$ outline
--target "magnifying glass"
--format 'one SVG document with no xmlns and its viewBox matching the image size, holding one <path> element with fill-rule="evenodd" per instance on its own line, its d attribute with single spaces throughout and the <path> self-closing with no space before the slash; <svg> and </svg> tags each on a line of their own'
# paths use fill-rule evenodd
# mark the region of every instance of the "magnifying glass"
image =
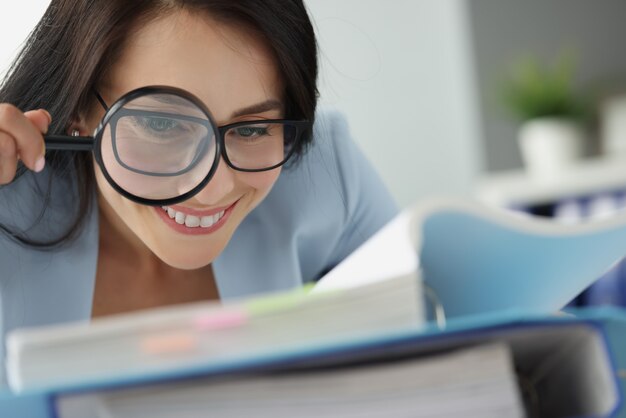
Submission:
<svg viewBox="0 0 626 418">
<path fill-rule="evenodd" d="M 311 126 L 309 121 L 259 120 L 234 123 L 226 126 L 218 127 L 203 102 L 187 91 L 170 86 L 147 86 L 129 92 L 108 108 L 93 137 L 46 135 L 44 139 L 48 150 L 93 151 L 95 159 L 106 179 L 116 191 L 135 202 L 152 206 L 170 205 L 189 199 L 205 187 L 216 171 L 221 156 L 230 167 L 240 171 L 253 172 L 270 170 L 279 167 L 291 156 L 302 132 Z"/>
</svg>

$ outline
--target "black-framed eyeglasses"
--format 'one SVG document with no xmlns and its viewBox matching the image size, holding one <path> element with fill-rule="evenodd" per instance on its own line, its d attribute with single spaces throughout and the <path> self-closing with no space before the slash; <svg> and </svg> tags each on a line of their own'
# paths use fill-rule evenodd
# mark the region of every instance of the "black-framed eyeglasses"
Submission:
<svg viewBox="0 0 626 418">
<path fill-rule="evenodd" d="M 245 172 L 262 172 L 280 167 L 294 154 L 303 132 L 311 128 L 311 122 L 277 119 L 244 121 L 217 127 L 211 114 L 202 101 L 187 91 L 170 86 L 145 86 L 127 93 L 109 107 L 100 96 L 96 95 L 106 112 L 92 137 L 56 135 L 45 135 L 45 141 L 47 150 L 93 151 L 95 159 L 104 176 L 114 189 L 126 197 L 138 203 L 157 206 L 174 204 L 189 199 L 205 187 L 215 173 L 221 158 L 232 169 Z"/>
</svg>

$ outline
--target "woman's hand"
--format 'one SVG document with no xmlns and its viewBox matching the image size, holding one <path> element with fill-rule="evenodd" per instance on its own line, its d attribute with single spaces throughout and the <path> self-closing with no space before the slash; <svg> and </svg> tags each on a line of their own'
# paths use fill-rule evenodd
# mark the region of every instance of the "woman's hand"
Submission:
<svg viewBox="0 0 626 418">
<path fill-rule="evenodd" d="M 6 103 L 0 103 L 0 185 L 8 184 L 14 179 L 16 172 L 18 159 L 22 161 L 26 167 L 36 172 L 42 171 L 45 164 L 45 145 L 43 135 L 47 133 L 52 118 L 47 111 L 42 109 L 30 111 L 24 113 L 14 106 Z"/>
</svg>

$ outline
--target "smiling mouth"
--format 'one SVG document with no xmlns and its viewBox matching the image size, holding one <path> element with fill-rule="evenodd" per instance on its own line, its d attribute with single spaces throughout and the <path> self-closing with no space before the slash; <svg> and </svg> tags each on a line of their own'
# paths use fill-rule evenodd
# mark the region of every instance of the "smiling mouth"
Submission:
<svg viewBox="0 0 626 418">
<path fill-rule="evenodd" d="M 170 218 L 174 220 L 177 224 L 184 225 L 190 228 L 207 228 L 211 227 L 219 221 L 224 216 L 226 209 L 213 215 L 207 216 L 197 216 L 181 212 L 167 206 L 162 206 L 161 209 L 165 211 Z"/>
</svg>

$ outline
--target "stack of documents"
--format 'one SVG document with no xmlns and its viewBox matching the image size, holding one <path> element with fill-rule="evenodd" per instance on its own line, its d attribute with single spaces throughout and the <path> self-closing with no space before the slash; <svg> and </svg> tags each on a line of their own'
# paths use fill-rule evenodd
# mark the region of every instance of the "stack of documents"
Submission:
<svg viewBox="0 0 626 418">
<path fill-rule="evenodd" d="M 622 402 L 616 371 L 626 363 L 618 357 L 614 363 L 611 352 L 620 353 L 625 345 L 626 316 L 611 314 L 588 319 L 505 316 L 461 321 L 451 321 L 445 331 L 430 327 L 421 329 L 409 328 L 394 334 L 380 333 L 349 341 L 329 340 L 325 343 L 281 349 L 269 355 L 251 353 L 247 356 L 199 362 L 192 367 L 143 374 L 133 370 L 113 376 L 66 385 L 51 383 L 44 387 L 27 389 L 11 394 L 0 394 L 0 416 L 42 418 L 130 418 L 147 416 L 156 418 L 227 417 L 382 417 L 398 416 L 451 418 L 462 417 L 608 417 L 613 416 Z M 88 363 L 80 355 L 76 364 L 63 360 L 66 373 L 75 375 L 75 369 Z M 95 361 L 106 361 L 106 357 L 94 357 Z M 605 330 L 610 333 L 612 339 L 606 339 Z"/>
<path fill-rule="evenodd" d="M 509 347 L 504 344 L 489 344 L 418 359 L 408 359 L 391 362 L 295 372 L 286 372 L 254 377 L 205 380 L 197 380 L 138 388 L 65 396 L 57 404 L 59 418 L 137 418 L 142 417 L 161 418 L 232 417 L 329 417 L 386 417 L 443 418 L 448 417 L 483 418 L 524 417 L 524 409 L 518 390 Z"/>
<path fill-rule="evenodd" d="M 224 304 L 207 302 L 178 307 L 159 308 L 141 312 L 97 319 L 88 324 L 81 323 L 26 329 L 10 334 L 7 343 L 7 376 L 12 389 L 18 391 L 57 384 L 67 384 L 114 377 L 127 374 L 154 373 L 193 367 L 199 364 L 232 362 L 245 360 L 249 356 L 278 356 L 282 351 L 303 348 L 312 349 L 321 344 L 348 342 L 369 336 L 413 328 L 421 326 L 421 298 L 417 290 L 418 282 L 414 277 L 406 276 L 348 290 L 337 290 L 311 294 L 306 291 L 291 292 Z"/>
</svg>

